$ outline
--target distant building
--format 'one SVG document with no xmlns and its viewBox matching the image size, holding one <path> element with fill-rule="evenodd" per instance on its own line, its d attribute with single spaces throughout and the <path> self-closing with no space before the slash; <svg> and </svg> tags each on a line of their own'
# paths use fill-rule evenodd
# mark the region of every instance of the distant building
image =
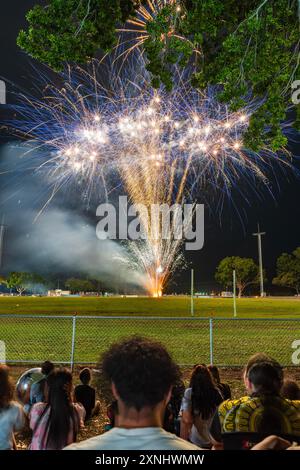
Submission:
<svg viewBox="0 0 300 470">
<path fill-rule="evenodd" d="M 196 292 L 194 295 L 194 297 L 199 298 L 208 298 L 211 296 L 206 292 Z"/>
<path fill-rule="evenodd" d="M 233 296 L 233 292 L 228 291 L 225 291 L 221 292 L 221 297 L 226 298 L 232 298 Z"/>
<path fill-rule="evenodd" d="M 51 297 L 64 297 L 69 296 L 71 295 L 71 291 L 67 290 L 55 289 L 57 290 L 49 290 L 48 292 L 48 296 Z"/>
</svg>

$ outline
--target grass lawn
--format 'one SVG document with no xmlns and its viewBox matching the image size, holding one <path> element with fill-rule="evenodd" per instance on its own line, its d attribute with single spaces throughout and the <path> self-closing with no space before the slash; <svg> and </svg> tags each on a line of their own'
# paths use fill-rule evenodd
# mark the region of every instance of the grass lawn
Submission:
<svg viewBox="0 0 300 470">
<path fill-rule="evenodd" d="M 60 315 L 66 314 L 70 315 L 76 313 L 80 315 L 142 315 L 165 316 L 190 316 L 190 299 L 185 296 L 156 298 L 147 297 L 129 298 L 114 297 L 110 298 L 95 297 L 89 298 L 80 297 L 62 298 L 32 297 L 0 297 L 0 314 L 31 314 Z M 257 317 L 300 318 L 300 298 L 293 298 L 241 299 L 237 300 L 238 317 L 253 318 Z M 195 316 L 202 317 L 225 317 L 232 316 L 233 308 L 233 299 L 215 299 L 194 299 Z"/>
<path fill-rule="evenodd" d="M 166 345 L 180 364 L 192 365 L 198 362 L 210 362 L 210 340 L 213 340 L 213 359 L 216 364 L 227 366 L 242 366 L 251 354 L 262 351 L 270 354 L 286 365 L 292 365 L 293 342 L 300 339 L 300 300 L 295 298 L 285 299 L 238 299 L 238 318 L 232 321 L 232 299 L 195 299 L 195 319 L 189 318 L 189 297 L 166 297 L 161 299 L 143 298 L 64 298 L 0 297 L 0 340 L 5 341 L 7 360 L 18 362 L 25 360 L 32 363 L 38 363 L 46 359 L 51 359 L 56 362 L 69 362 L 71 357 L 72 332 L 73 326 L 72 320 L 67 316 L 74 314 L 85 316 L 92 315 L 109 317 L 105 319 L 76 318 L 76 339 L 74 357 L 76 363 L 95 363 L 102 351 L 106 349 L 111 342 L 132 334 L 142 334 L 158 339 Z M 63 315 L 67 318 L 24 318 L 21 314 L 39 315 Z M 1 314 L 17 314 L 14 318 L 1 317 Z M 210 317 L 213 325 L 213 334 L 210 338 Z M 289 318 L 299 319 L 299 321 L 284 321 Z M 120 315 L 119 319 L 109 318 Z M 140 315 L 146 319 L 136 319 Z M 174 321 L 168 317 L 178 317 Z M 164 317 L 162 319 L 148 317 Z"/>
</svg>

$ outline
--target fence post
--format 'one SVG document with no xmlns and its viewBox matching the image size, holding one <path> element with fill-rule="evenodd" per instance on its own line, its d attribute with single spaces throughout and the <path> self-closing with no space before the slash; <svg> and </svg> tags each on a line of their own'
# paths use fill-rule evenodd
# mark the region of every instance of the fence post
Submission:
<svg viewBox="0 0 300 470">
<path fill-rule="evenodd" d="M 211 319 L 209 320 L 210 338 L 210 364 L 213 364 L 214 358 L 213 338 L 213 320 Z"/>
<path fill-rule="evenodd" d="M 72 324 L 72 336 L 71 355 L 70 362 L 71 366 L 71 370 L 73 373 L 74 365 L 75 346 L 76 338 L 76 314 L 73 315 Z"/>
</svg>

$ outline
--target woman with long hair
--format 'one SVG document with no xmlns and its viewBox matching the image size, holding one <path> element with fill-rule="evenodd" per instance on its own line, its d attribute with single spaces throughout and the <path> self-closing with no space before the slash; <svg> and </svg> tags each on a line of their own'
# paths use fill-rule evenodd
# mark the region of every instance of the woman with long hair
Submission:
<svg viewBox="0 0 300 470">
<path fill-rule="evenodd" d="M 209 431 L 210 426 L 218 406 L 223 400 L 223 398 L 208 368 L 204 365 L 199 365 L 194 367 L 190 383 L 190 387 L 186 389 L 182 403 L 182 409 L 181 430 L 180 434 L 182 438 L 188 440 L 199 447 L 208 449 L 212 447 Z"/>
<path fill-rule="evenodd" d="M 25 416 L 21 405 L 14 401 L 13 402 L 14 390 L 9 374 L 9 368 L 4 365 L 0 365 L 0 450 L 10 450 L 15 449 L 14 432 L 19 431 L 24 427 L 25 421 Z"/>
<path fill-rule="evenodd" d="M 38 403 L 33 406 L 30 413 L 30 427 L 33 432 L 32 441 L 30 447 L 31 450 L 44 450 L 48 449 L 55 450 L 59 450 L 76 441 L 78 432 L 84 421 L 85 413 L 83 406 L 79 403 L 74 403 L 72 399 L 72 375 L 70 371 L 62 368 L 54 370 L 47 378 L 47 394 L 46 403 Z"/>
<path fill-rule="evenodd" d="M 216 385 L 220 391 L 224 401 L 230 399 L 231 399 L 231 391 L 230 387 L 227 383 L 223 383 L 221 382 L 219 370 L 217 366 L 213 365 L 209 365 L 208 368 L 214 380 Z"/>
</svg>

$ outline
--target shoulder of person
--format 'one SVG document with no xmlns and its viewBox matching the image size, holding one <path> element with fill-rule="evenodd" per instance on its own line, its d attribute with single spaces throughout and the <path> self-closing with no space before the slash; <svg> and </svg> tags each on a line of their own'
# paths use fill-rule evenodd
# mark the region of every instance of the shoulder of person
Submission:
<svg viewBox="0 0 300 470">
<path fill-rule="evenodd" d="M 86 440 L 79 443 L 74 443 L 66 447 L 64 450 L 95 450 L 108 449 L 113 448 L 113 444 L 117 441 L 114 440 L 118 437 L 118 428 L 114 428 L 109 431 L 101 435 L 96 436 Z M 155 436 L 157 440 L 155 448 L 170 450 L 168 449 L 179 450 L 199 450 L 199 448 L 193 444 L 180 438 L 175 435 L 161 429 L 157 431 L 157 436 Z M 158 446 L 157 443 L 158 441 L 160 441 Z"/>
<path fill-rule="evenodd" d="M 46 403 L 40 403 L 42 402 L 38 403 L 37 403 L 32 406 L 29 413 L 29 425 L 32 430 L 35 427 L 36 423 L 42 415 L 47 405 Z"/>
<path fill-rule="evenodd" d="M 64 450 L 99 450 L 104 449 L 110 445 L 107 446 L 107 443 L 113 442 L 115 438 L 115 434 L 117 433 L 118 428 L 112 428 L 112 429 L 108 431 L 103 434 L 92 437 L 83 441 L 71 444 L 63 449 Z"/>
<path fill-rule="evenodd" d="M 85 385 L 81 384 L 78 384 L 77 387 L 76 385 L 74 390 L 76 391 L 80 391 L 85 390 Z"/>
<path fill-rule="evenodd" d="M 19 415 L 24 413 L 23 406 L 19 403 L 15 401 L 11 401 L 8 407 L 5 411 L 11 415 L 11 416 L 15 415 Z"/>
<path fill-rule="evenodd" d="M 219 413 L 226 412 L 231 409 L 249 401 L 250 399 L 251 401 L 251 397 L 247 396 L 245 396 L 238 399 L 229 399 L 224 401 L 220 404 L 218 409 L 219 411 Z"/>
<path fill-rule="evenodd" d="M 192 443 L 181 438 L 172 433 L 168 432 L 163 429 L 159 429 L 161 430 L 158 430 L 158 440 L 162 440 L 160 448 L 163 450 L 164 446 L 163 442 L 166 442 L 166 448 L 168 449 L 181 450 L 199 450 L 199 447 L 193 444 Z"/>
<path fill-rule="evenodd" d="M 23 406 L 18 402 L 13 400 L 12 402 L 11 400 L 9 407 L 10 409 L 14 409 L 18 410 L 23 409 Z"/>
<path fill-rule="evenodd" d="M 298 409 L 300 409 L 300 400 L 292 400 L 285 398 L 284 400 L 290 405 Z"/>
<path fill-rule="evenodd" d="M 38 414 L 38 415 L 42 413 L 47 405 L 46 403 L 40 402 L 33 405 L 30 411 L 30 416 L 34 414 Z"/>
</svg>

